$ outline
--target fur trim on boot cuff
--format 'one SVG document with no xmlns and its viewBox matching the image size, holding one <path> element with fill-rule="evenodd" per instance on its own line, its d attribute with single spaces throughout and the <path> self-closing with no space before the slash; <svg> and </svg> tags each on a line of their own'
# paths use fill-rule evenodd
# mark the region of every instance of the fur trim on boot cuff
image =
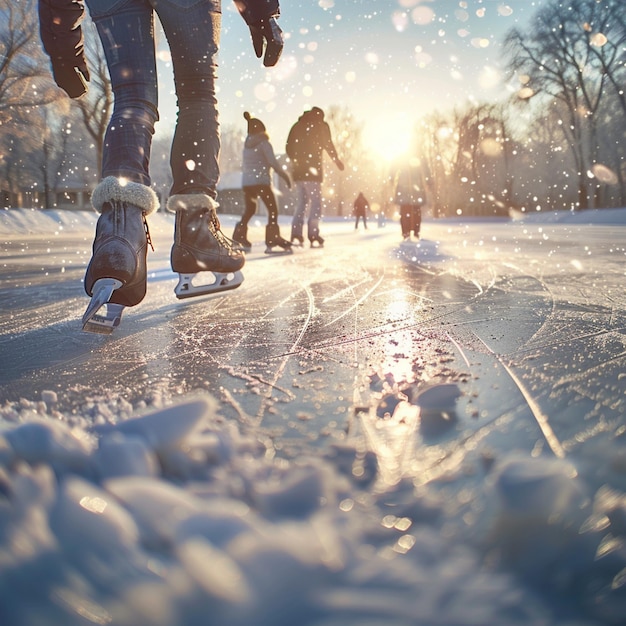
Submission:
<svg viewBox="0 0 626 626">
<path fill-rule="evenodd" d="M 207 208 L 217 210 L 218 204 L 215 199 L 205 194 L 178 194 L 169 197 L 167 204 L 168 211 L 173 212 L 181 210 L 189 210 Z"/>
<path fill-rule="evenodd" d="M 91 198 L 92 206 L 98 213 L 102 213 L 102 208 L 105 203 L 116 202 L 123 203 L 140 208 L 145 215 L 149 215 L 155 212 L 159 207 L 159 202 L 156 193 L 149 187 L 140 183 L 126 181 L 126 179 L 109 176 L 102 180 L 94 190 Z"/>
</svg>

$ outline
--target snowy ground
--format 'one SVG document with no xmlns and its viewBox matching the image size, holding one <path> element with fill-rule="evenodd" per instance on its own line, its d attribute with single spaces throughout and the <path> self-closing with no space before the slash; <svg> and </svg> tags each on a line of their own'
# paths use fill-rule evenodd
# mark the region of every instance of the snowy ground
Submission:
<svg viewBox="0 0 626 626">
<path fill-rule="evenodd" d="M 510 222 L 448 220 L 424 224 L 422 241 L 400 244 L 398 223 L 354 234 L 351 220 L 324 223 L 327 247 L 274 258 L 263 255 L 261 220 L 252 231 L 254 242 L 241 289 L 198 303 L 175 302 L 168 262 L 171 216 L 157 215 L 151 225 L 157 249 L 150 257 L 149 297 L 126 315 L 114 337 L 80 334 L 78 321 L 86 303 L 80 283 L 89 252 L 95 217 L 91 213 L 3 211 L 0 216 L 3 263 L 0 275 L 0 625 L 73 624 L 269 626 L 359 626 L 556 624 L 574 626 L 626 623 L 626 258 L 626 210 L 522 216 Z M 228 233 L 236 218 L 222 218 Z"/>
</svg>

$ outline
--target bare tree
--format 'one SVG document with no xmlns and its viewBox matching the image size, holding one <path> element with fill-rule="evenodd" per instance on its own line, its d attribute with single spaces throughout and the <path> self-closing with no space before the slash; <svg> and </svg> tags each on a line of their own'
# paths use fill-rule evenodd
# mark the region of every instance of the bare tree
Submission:
<svg viewBox="0 0 626 626">
<path fill-rule="evenodd" d="M 111 116 L 114 100 L 105 56 L 95 27 L 92 21 L 86 17 L 82 24 L 85 34 L 85 51 L 90 71 L 90 80 L 87 94 L 76 101 L 75 105 L 80 113 L 83 124 L 94 144 L 98 167 L 102 163 L 104 139 L 108 123 Z"/>
<path fill-rule="evenodd" d="M 333 165 L 325 168 L 327 183 L 326 188 L 332 192 L 336 206 L 336 214 L 340 216 L 344 214 L 344 207 L 348 204 L 351 197 L 356 195 L 356 191 L 361 181 L 359 170 L 365 166 L 362 141 L 363 125 L 355 119 L 351 111 L 344 107 L 331 106 L 327 112 L 326 119 L 329 125 L 335 146 L 340 157 L 346 166 L 346 171 L 339 173 Z"/>
<path fill-rule="evenodd" d="M 10 0 L 0 0 L 0 74 L 0 123 L 4 124 L 10 121 L 19 109 L 25 109 L 50 102 L 59 97 L 55 90 L 50 90 L 51 82 L 45 78 L 50 75 L 45 65 L 45 60 L 39 43 L 38 34 L 37 9 L 35 0 L 21 0 L 17 2 Z"/>
<path fill-rule="evenodd" d="M 242 157 L 245 138 L 244 125 L 238 126 L 233 124 L 221 127 L 220 138 L 221 145 L 220 148 L 220 155 L 219 160 L 221 172 L 233 172 L 240 171 L 242 166 Z"/>
<path fill-rule="evenodd" d="M 600 181 L 588 175 L 602 159 L 602 149 L 599 141 L 598 130 L 609 101 L 616 98 L 621 102 L 622 127 L 626 126 L 623 87 L 626 77 L 624 44 L 626 35 L 624 25 L 623 0 L 572 0 L 569 4 L 554 0 L 536 14 L 532 24 L 525 33 L 516 28 L 508 33 L 505 43 L 509 59 L 508 68 L 522 80 L 520 94 L 526 100 L 532 98 L 540 100 L 546 106 L 553 106 L 562 112 L 563 118 L 559 127 L 566 140 L 575 162 L 578 185 L 578 206 L 584 209 L 595 205 Z"/>
<path fill-rule="evenodd" d="M 431 197 L 428 199 L 433 215 L 437 217 L 445 215 L 452 211 L 452 199 L 456 186 L 452 180 L 452 173 L 455 161 L 459 136 L 453 120 L 450 114 L 436 111 L 417 123 L 414 144 L 414 153 L 427 164 L 431 182 Z"/>
<path fill-rule="evenodd" d="M 501 105 L 482 103 L 468 103 L 464 107 L 445 113 L 437 112 L 428 116 L 417 124 L 413 152 L 429 171 L 430 185 L 429 202 L 434 216 L 451 215 L 460 212 L 471 215 L 484 214 L 506 214 L 513 201 L 512 157 L 517 145 L 511 136 L 505 108 Z"/>
</svg>

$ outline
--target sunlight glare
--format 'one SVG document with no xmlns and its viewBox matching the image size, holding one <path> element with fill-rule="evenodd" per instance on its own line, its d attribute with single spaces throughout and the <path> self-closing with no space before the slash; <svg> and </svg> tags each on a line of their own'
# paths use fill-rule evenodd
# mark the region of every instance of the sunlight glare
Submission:
<svg viewBox="0 0 626 626">
<path fill-rule="evenodd" d="M 367 123 L 364 130 L 364 139 L 369 149 L 387 161 L 392 161 L 407 152 L 409 148 L 412 135 L 412 123 L 408 117 L 404 114 L 399 114 L 389 113 L 386 117 L 378 116 L 370 119 Z"/>
</svg>

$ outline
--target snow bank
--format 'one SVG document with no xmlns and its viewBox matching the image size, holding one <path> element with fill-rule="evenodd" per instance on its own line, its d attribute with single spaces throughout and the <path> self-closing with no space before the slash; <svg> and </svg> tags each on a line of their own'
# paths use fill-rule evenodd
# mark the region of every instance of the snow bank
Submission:
<svg viewBox="0 0 626 626">
<path fill-rule="evenodd" d="M 617 209 L 592 209 L 580 211 L 523 212 L 519 211 L 511 211 L 511 220 L 519 222 L 528 222 L 580 224 L 605 224 L 609 225 L 622 224 L 626 224 L 626 209 L 619 208 Z"/>
<path fill-rule="evenodd" d="M 350 470 L 359 455 L 358 446 L 345 445 L 318 457 L 290 462 L 276 458 L 271 445 L 221 418 L 214 399 L 202 394 L 125 419 L 129 407 L 101 398 L 87 401 L 83 411 L 67 416 L 55 411 L 55 393 L 47 392 L 41 401 L 5 404 L 0 411 L 0 618 L 1 624 L 63 626 L 88 623 L 126 625 L 314 626 L 516 624 L 590 624 L 556 616 L 542 595 L 557 590 L 565 604 L 593 608 L 592 613 L 612 624 L 623 623 L 626 562 L 626 494 L 598 493 L 593 504 L 569 463 L 554 459 L 508 458 L 495 463 L 473 498 L 484 501 L 481 532 L 451 533 L 449 505 L 433 491 L 419 491 L 405 482 L 383 492 L 367 491 Z M 440 394 L 448 405 L 454 395 L 448 389 L 431 392 L 420 401 L 432 411 Z M 601 543 L 609 535 L 613 544 Z"/>
<path fill-rule="evenodd" d="M 0 236 L 31 235 L 51 235 L 61 231 L 93 235 L 98 215 L 95 211 L 73 210 L 10 209 L 0 210 Z M 172 228 L 173 216 L 165 213 L 159 212 L 150 217 L 150 228 Z"/>
<path fill-rule="evenodd" d="M 19 234 L 39 235 L 52 234 L 60 230 L 92 234 L 97 218 L 97 213 L 90 211 L 68 210 L 12 209 L 0 210 L 0 236 L 9 236 Z M 563 211 L 524 213 L 517 211 L 511 211 L 511 220 L 521 222 L 536 222 L 560 224 L 626 224 L 626 209 L 599 209 L 582 211 Z M 171 231 L 173 216 L 162 211 L 150 216 L 150 229 L 163 229 L 167 232 Z M 339 221 L 347 221 L 344 217 Z M 503 222 L 500 217 L 497 222 Z"/>
</svg>

